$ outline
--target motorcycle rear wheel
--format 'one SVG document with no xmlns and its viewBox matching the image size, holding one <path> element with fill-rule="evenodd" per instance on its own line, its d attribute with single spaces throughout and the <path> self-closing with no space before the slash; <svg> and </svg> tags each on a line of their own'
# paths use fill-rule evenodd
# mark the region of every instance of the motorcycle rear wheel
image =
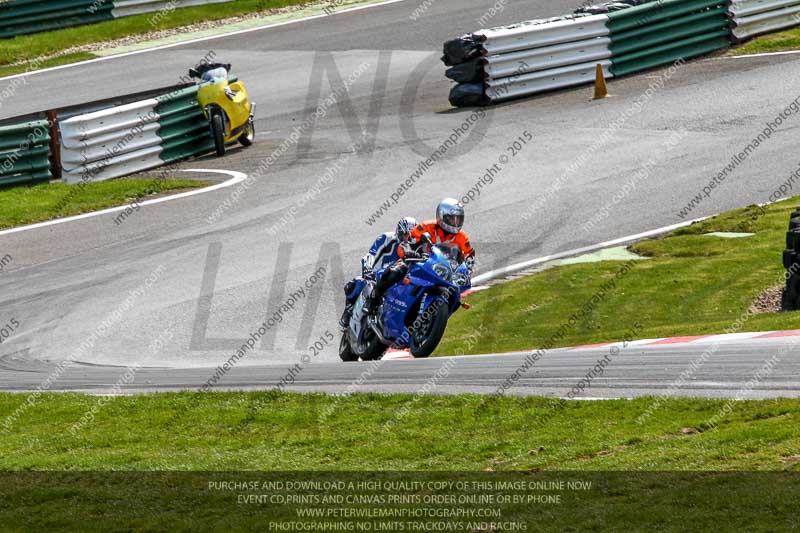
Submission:
<svg viewBox="0 0 800 533">
<path fill-rule="evenodd" d="M 376 334 L 372 331 L 367 323 L 367 318 L 364 317 L 363 331 L 362 332 L 363 340 L 354 352 L 354 353 L 358 354 L 359 349 L 361 350 L 360 357 L 361 361 L 372 361 L 381 359 L 388 347 L 387 345 L 383 344 Z"/>
<path fill-rule="evenodd" d="M 224 121 L 221 112 L 217 110 L 212 112 L 210 123 L 211 123 L 211 131 L 217 156 L 222 157 L 226 154 L 226 148 L 224 139 L 225 135 Z"/>
<path fill-rule="evenodd" d="M 358 357 L 352 350 L 349 342 L 347 338 L 347 332 L 344 332 L 340 341 L 339 354 L 340 358 L 345 362 L 354 362 L 358 361 Z"/>
<path fill-rule="evenodd" d="M 409 347 L 412 355 L 416 358 L 427 358 L 434 352 L 443 337 L 447 324 L 449 316 L 448 309 L 444 301 L 435 301 L 425 313 L 430 317 L 416 328 L 412 328 L 410 332 Z"/>
<path fill-rule="evenodd" d="M 361 356 L 361 361 L 372 361 L 381 359 L 387 348 L 377 337 L 373 332 L 370 340 L 366 342 L 365 350 Z"/>
</svg>

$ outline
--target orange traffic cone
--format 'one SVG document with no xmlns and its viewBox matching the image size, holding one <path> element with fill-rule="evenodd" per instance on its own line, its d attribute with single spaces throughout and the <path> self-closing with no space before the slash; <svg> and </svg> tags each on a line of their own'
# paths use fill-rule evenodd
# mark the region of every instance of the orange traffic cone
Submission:
<svg viewBox="0 0 800 533">
<path fill-rule="evenodd" d="M 597 64 L 596 69 L 595 90 L 593 99 L 601 99 L 605 98 L 609 96 L 605 79 L 604 74 L 603 68 L 601 64 Z"/>
</svg>

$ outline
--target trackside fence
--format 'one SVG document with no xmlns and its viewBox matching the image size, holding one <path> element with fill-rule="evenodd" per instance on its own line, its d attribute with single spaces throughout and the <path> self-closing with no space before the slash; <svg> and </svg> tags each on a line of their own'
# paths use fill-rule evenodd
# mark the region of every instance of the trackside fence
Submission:
<svg viewBox="0 0 800 533">
<path fill-rule="evenodd" d="M 113 101 L 94 102 L 62 110 L 53 110 L 33 116 L 47 115 L 48 120 L 38 120 L 30 116 L 5 120 L 0 127 L 0 186 L 22 183 L 33 183 L 58 178 L 70 184 L 117 178 L 177 162 L 212 151 L 213 145 L 208 123 L 197 100 L 197 86 L 179 86 L 118 98 Z"/>
<path fill-rule="evenodd" d="M 606 77 L 611 78 L 639 72 L 659 66 L 708 54 L 755 35 L 800 25 L 800 0 L 645 0 L 625 0 L 581 9 L 574 14 L 552 19 L 526 21 L 510 26 L 476 31 L 445 43 L 443 61 L 448 68 L 444 74 L 456 83 L 450 94 L 450 103 L 457 107 L 487 104 L 592 82 L 595 78 L 597 64 L 601 65 Z"/>
<path fill-rule="evenodd" d="M 66 183 L 107 180 L 155 168 L 209 151 L 213 145 L 207 122 L 197 101 L 197 87 L 189 87 L 176 90 L 161 96 L 72 117 L 60 122 L 61 142 L 61 161 L 63 169 L 63 178 Z"/>
<path fill-rule="evenodd" d="M 757 35 L 781 30 L 797 26 L 800 22 L 800 0 L 732 0 L 729 10 L 733 24 L 732 34 L 736 42 L 740 42 Z"/>
<path fill-rule="evenodd" d="M 50 180 L 51 176 L 50 145 L 51 141 L 48 122 L 44 120 L 40 120 L 0 127 L 0 185 L 7 185 L 23 183 L 33 183 Z"/>
<path fill-rule="evenodd" d="M 233 0 L 9 0 L 0 3 L 0 38 L 8 38 L 23 35 L 102 22 L 128 16 L 152 12 L 169 12 L 181 7 L 228 2 Z"/>
</svg>

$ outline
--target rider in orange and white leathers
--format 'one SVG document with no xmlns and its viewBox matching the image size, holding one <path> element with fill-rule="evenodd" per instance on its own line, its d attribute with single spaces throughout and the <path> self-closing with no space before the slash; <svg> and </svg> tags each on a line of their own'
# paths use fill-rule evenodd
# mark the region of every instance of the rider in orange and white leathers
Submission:
<svg viewBox="0 0 800 533">
<path fill-rule="evenodd" d="M 440 202 L 437 208 L 435 221 L 427 221 L 417 225 L 411 232 L 411 240 L 416 244 L 421 243 L 423 234 L 429 234 L 433 244 L 450 244 L 458 249 L 460 255 L 459 259 L 467 264 L 471 274 L 474 263 L 475 252 L 470 243 L 468 235 L 462 230 L 465 216 L 463 207 L 456 199 L 446 198 Z M 375 290 L 365 304 L 366 312 L 374 312 L 384 293 L 390 287 L 404 278 L 408 271 L 408 266 L 404 261 L 399 260 L 386 269 L 376 284 Z M 416 255 L 416 253 L 405 248 L 399 248 L 398 253 L 402 259 L 411 254 Z"/>
</svg>

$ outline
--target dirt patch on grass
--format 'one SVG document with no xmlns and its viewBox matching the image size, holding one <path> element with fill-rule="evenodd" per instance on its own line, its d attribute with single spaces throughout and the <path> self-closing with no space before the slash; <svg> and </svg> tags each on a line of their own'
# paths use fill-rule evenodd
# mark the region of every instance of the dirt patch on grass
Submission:
<svg viewBox="0 0 800 533">
<path fill-rule="evenodd" d="M 291 13 L 305 9 L 315 4 L 320 5 L 325 2 L 307 2 L 307 3 L 292 5 L 284 7 L 268 9 L 264 10 L 221 19 L 202 21 L 184 26 L 132 35 L 109 41 L 78 46 L 60 52 L 60 55 L 79 52 L 90 52 L 122 46 L 127 46 L 144 42 L 172 37 L 176 35 L 219 28 L 223 26 L 240 23 L 246 21 L 276 15 Z"/>
<path fill-rule="evenodd" d="M 781 311 L 781 299 L 783 287 L 781 284 L 767 289 L 758 296 L 756 298 L 751 305 L 750 310 L 750 314 L 759 314 L 776 312 Z"/>
<path fill-rule="evenodd" d="M 781 461 L 784 465 L 784 470 L 788 470 L 793 469 L 796 465 L 800 464 L 800 455 L 793 455 L 791 456 L 786 456 L 781 458 Z"/>
</svg>

